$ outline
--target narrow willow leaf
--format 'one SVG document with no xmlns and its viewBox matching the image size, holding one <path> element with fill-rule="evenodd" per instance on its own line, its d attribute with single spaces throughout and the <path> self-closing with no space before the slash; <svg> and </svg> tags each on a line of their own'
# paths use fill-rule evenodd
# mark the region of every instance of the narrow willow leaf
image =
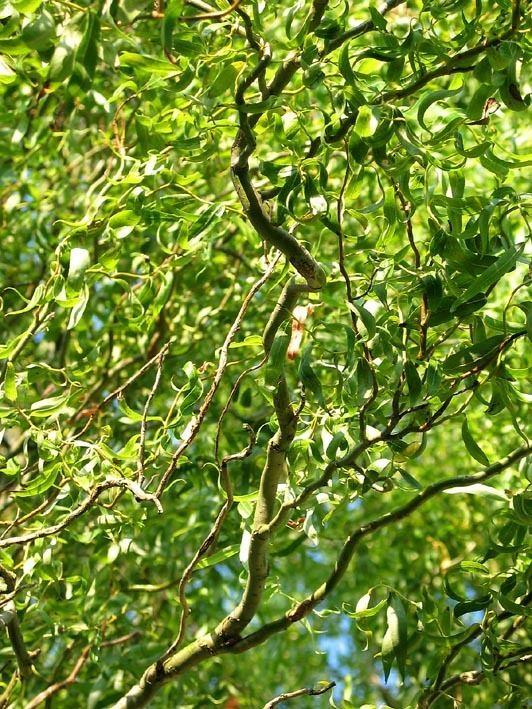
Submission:
<svg viewBox="0 0 532 709">
<path fill-rule="evenodd" d="M 47 417 L 60 411 L 65 407 L 69 397 L 69 394 L 53 397 L 43 399 L 32 404 L 30 408 L 30 415 L 34 417 Z"/>
<path fill-rule="evenodd" d="M 325 408 L 326 406 L 323 394 L 321 383 L 310 363 L 310 361 L 312 350 L 312 344 L 306 347 L 301 359 L 299 370 L 299 377 L 305 388 L 313 393 L 321 406 Z"/>
<path fill-rule="evenodd" d="M 279 374 L 283 371 L 286 361 L 287 351 L 290 340 L 290 335 L 283 333 L 276 335 L 276 336 L 271 347 L 268 363 L 265 374 L 266 383 L 270 385 L 275 386 L 278 380 Z"/>
<path fill-rule="evenodd" d="M 407 647 L 407 625 L 406 612 L 403 604 L 396 594 L 392 593 L 388 598 L 387 619 L 387 628 L 382 641 L 381 650 L 383 669 L 386 682 L 388 679 L 394 659 L 397 661 L 397 666 L 403 680 L 405 676 L 405 670 Z"/>
<path fill-rule="evenodd" d="M 465 571 L 477 574 L 485 575 L 489 575 L 489 571 L 486 566 L 478 562 L 472 561 L 464 561 L 460 563 L 460 567 Z"/>
<path fill-rule="evenodd" d="M 365 339 L 372 340 L 376 333 L 376 322 L 374 316 L 363 306 L 354 301 L 353 303 L 348 303 L 348 308 L 361 318 L 366 331 L 366 335 Z"/>
<path fill-rule="evenodd" d="M 489 460 L 478 444 L 476 442 L 471 434 L 468 426 L 467 417 L 465 417 L 462 426 L 462 435 L 466 448 L 469 453 L 476 461 L 485 466 L 489 465 Z"/>
<path fill-rule="evenodd" d="M 422 487 L 418 480 L 404 469 L 400 467 L 396 468 L 396 469 L 408 485 L 411 488 L 420 490 Z"/>
<path fill-rule="evenodd" d="M 454 608 L 453 613 L 456 618 L 460 617 L 465 614 L 474 612 L 485 609 L 492 602 L 492 598 L 491 594 L 487 594 L 487 595 L 474 599 L 458 602 Z"/>
<path fill-rule="evenodd" d="M 497 283 L 505 274 L 514 268 L 518 258 L 523 251 L 524 245 L 519 248 L 511 248 L 506 253 L 501 256 L 479 276 L 475 277 L 472 282 L 455 302 L 451 309 L 452 313 L 456 311 L 458 307 L 470 300 L 475 296 Z"/>
<path fill-rule="evenodd" d="M 70 287 L 74 289 L 80 289 L 85 272 L 90 265 L 90 255 L 87 249 L 83 248 L 73 248 L 70 253 L 70 258 L 67 282 Z"/>
<path fill-rule="evenodd" d="M 21 314 L 29 311 L 36 307 L 44 301 L 44 297 L 46 289 L 46 287 L 43 283 L 39 283 L 36 288 L 30 300 L 29 300 L 24 308 L 15 311 L 11 311 L 7 314 L 10 316 Z"/>
<path fill-rule="evenodd" d="M 249 335 L 243 340 L 236 342 L 232 342 L 229 347 L 229 349 L 234 349 L 246 347 L 262 347 L 262 337 L 259 335 Z"/>
<path fill-rule="evenodd" d="M 169 76 L 177 73 L 181 73 L 181 69 L 168 61 L 160 60 L 149 56 L 136 53 L 124 52 L 120 56 L 120 65 L 130 67 L 137 68 L 143 71 L 164 76 Z"/>
<path fill-rule="evenodd" d="M 239 543 L 228 546 L 221 550 L 201 560 L 197 565 L 196 569 L 202 569 L 210 567 L 227 560 L 228 559 L 233 557 L 239 553 L 240 547 Z"/>
<path fill-rule="evenodd" d="M 427 131 L 431 132 L 425 123 L 424 118 L 426 112 L 436 102 L 456 95 L 463 89 L 462 87 L 452 90 L 446 90 L 444 89 L 431 92 L 426 95 L 418 104 L 417 119 L 420 125 Z"/>
<path fill-rule="evenodd" d="M 351 85 L 355 84 L 355 76 L 351 64 L 349 56 L 350 43 L 346 42 L 340 54 L 339 58 L 338 67 L 347 84 Z"/>
<path fill-rule="evenodd" d="M 22 490 L 18 491 L 14 493 L 16 497 L 29 497 L 43 493 L 47 490 L 54 484 L 61 469 L 61 463 L 56 463 L 38 475 L 34 481 Z"/>
<path fill-rule="evenodd" d="M 12 362 L 8 362 L 7 364 L 4 381 L 4 391 L 6 399 L 13 402 L 17 400 L 16 374 L 14 365 Z"/>
<path fill-rule="evenodd" d="M 372 617 L 378 614 L 387 604 L 387 599 L 383 599 L 374 606 L 370 607 L 369 605 L 371 598 L 371 590 L 359 599 L 354 612 L 345 611 L 349 616 L 355 619 L 359 619 Z"/>
<path fill-rule="evenodd" d="M 521 493 L 512 497 L 512 506 L 516 520 L 520 524 L 528 526 L 532 526 L 532 497 L 530 493 Z"/>
<path fill-rule="evenodd" d="M 408 388 L 410 403 L 412 406 L 416 404 L 419 399 L 422 389 L 422 383 L 416 367 L 410 360 L 405 363 L 405 374 Z"/>
<path fill-rule="evenodd" d="M 373 135 L 377 129 L 378 121 L 373 114 L 371 107 L 368 105 L 364 105 L 359 108 L 354 130 L 362 138 L 368 137 Z"/>
<path fill-rule="evenodd" d="M 67 326 L 67 330 L 71 330 L 74 329 L 81 319 L 83 315 L 89 300 L 89 291 L 88 286 L 84 285 L 76 303 L 72 308 Z"/>
</svg>

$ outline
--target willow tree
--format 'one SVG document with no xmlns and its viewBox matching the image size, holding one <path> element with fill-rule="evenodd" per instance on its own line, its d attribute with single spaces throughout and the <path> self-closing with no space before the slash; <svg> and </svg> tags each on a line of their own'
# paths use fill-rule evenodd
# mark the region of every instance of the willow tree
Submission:
<svg viewBox="0 0 532 709">
<path fill-rule="evenodd" d="M 526 350 L 531 321 L 526 258 L 526 152 L 525 11 L 519 0 L 389 0 L 383 5 L 321 0 L 292 2 L 173 0 L 155 6 L 124 0 L 11 0 L 0 9 L 1 258 L 1 341 L 0 623 L 5 629 L 1 663 L 0 707 L 260 707 L 294 699 L 294 706 L 515 707 L 525 700 L 531 654 L 525 631 L 531 600 L 525 536 L 531 517 L 526 420 Z"/>
</svg>

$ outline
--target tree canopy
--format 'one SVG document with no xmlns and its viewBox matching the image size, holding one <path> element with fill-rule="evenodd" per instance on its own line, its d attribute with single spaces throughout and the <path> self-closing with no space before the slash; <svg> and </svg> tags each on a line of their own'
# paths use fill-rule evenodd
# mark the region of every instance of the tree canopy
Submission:
<svg viewBox="0 0 532 709">
<path fill-rule="evenodd" d="M 531 520 L 527 382 L 532 324 L 527 238 L 528 107 L 526 13 L 520 0 L 388 0 L 382 5 L 341 0 L 242 1 L 12 0 L 0 8 L 0 226 L 2 237 L 0 268 L 0 623 L 4 640 L 0 661 L 0 707 L 184 707 L 267 708 L 285 701 L 297 707 L 525 707 L 532 655 L 527 631 L 531 596 L 526 532 Z"/>
</svg>

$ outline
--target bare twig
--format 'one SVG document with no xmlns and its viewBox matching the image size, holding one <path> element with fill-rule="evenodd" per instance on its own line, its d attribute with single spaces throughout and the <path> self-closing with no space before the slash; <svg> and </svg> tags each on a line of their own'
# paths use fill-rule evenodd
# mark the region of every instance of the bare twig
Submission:
<svg viewBox="0 0 532 709">
<path fill-rule="evenodd" d="M 113 391 L 107 395 L 99 405 L 98 408 L 102 408 L 112 400 L 112 399 L 121 394 L 135 381 L 141 376 L 156 362 L 160 361 L 161 357 L 166 355 L 169 347 L 174 341 L 176 337 L 172 337 L 159 351 L 144 364 L 122 384 Z"/>
<path fill-rule="evenodd" d="M 215 448 L 214 455 L 216 460 L 219 461 L 219 445 L 222 425 L 236 393 L 241 383 L 245 376 L 259 369 L 265 364 L 269 357 L 265 356 L 256 364 L 251 366 L 242 372 L 240 374 L 237 378 L 224 405 L 224 406 L 218 420 L 215 438 Z"/>
<path fill-rule="evenodd" d="M 345 281 L 347 297 L 349 303 L 353 303 L 352 289 L 350 279 L 345 266 L 344 240 L 343 225 L 344 197 L 350 174 L 350 169 L 349 162 L 347 159 L 345 172 L 337 202 L 338 240 L 338 258 L 340 271 Z M 354 318 L 354 312 L 351 317 Z M 346 147 L 345 145 L 347 155 L 347 144 Z"/>
<path fill-rule="evenodd" d="M 264 705 L 263 709 L 272 709 L 282 703 L 291 699 L 306 695 L 307 696 L 315 696 L 323 694 L 329 691 L 335 687 L 336 683 L 334 681 L 328 683 L 321 687 L 311 688 L 303 688 L 290 692 L 282 693 L 271 700 Z"/>
<path fill-rule="evenodd" d="M 11 677 L 0 698 L 0 709 L 5 709 L 8 707 L 10 698 L 19 679 L 18 673 L 14 672 Z"/>
<path fill-rule="evenodd" d="M 122 644 L 126 643 L 141 636 L 142 634 L 140 630 L 135 630 L 127 634 L 113 639 L 104 641 L 100 644 L 100 648 L 113 647 Z"/>
</svg>

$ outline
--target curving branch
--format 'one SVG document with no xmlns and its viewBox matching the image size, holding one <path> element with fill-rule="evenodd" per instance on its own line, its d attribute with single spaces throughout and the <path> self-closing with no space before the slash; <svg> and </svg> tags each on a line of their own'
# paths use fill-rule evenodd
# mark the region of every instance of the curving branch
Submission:
<svg viewBox="0 0 532 709">
<path fill-rule="evenodd" d="M 248 119 L 244 96 L 247 89 L 263 75 L 271 60 L 271 54 L 267 44 L 262 47 L 262 58 L 251 72 L 241 80 L 235 93 L 235 101 L 238 111 L 240 127 L 231 150 L 231 174 L 236 192 L 246 216 L 258 234 L 265 243 L 276 248 L 283 253 L 296 270 L 307 282 L 309 289 L 316 290 L 322 289 L 326 282 L 325 271 L 304 246 L 291 234 L 284 229 L 273 224 L 263 209 L 260 198 L 251 182 L 249 164 L 249 159 L 256 145 L 252 129 L 262 114 L 255 115 L 252 121 Z M 275 85 L 275 77 L 268 91 L 270 95 L 276 95 L 283 88 Z M 286 78 L 293 75 L 287 70 Z"/>
<path fill-rule="evenodd" d="M 515 450 L 500 461 L 488 467 L 484 471 L 469 475 L 457 476 L 434 483 L 415 496 L 410 501 L 394 510 L 356 528 L 344 543 L 333 569 L 326 581 L 306 598 L 295 604 L 281 617 L 264 625 L 252 634 L 243 638 L 232 646 L 231 652 L 242 652 L 263 642 L 271 636 L 286 629 L 291 625 L 305 617 L 325 599 L 337 586 L 347 570 L 350 563 L 361 540 L 381 529 L 398 522 L 410 515 L 428 501 L 445 490 L 455 487 L 464 487 L 483 482 L 499 474 L 532 452 L 532 445 L 527 445 Z"/>
<path fill-rule="evenodd" d="M 248 577 L 241 600 L 234 610 L 224 618 L 214 631 L 220 645 L 225 645 L 234 641 L 253 618 L 260 604 L 268 573 L 268 563 L 267 554 L 271 532 L 269 528 L 274 512 L 278 484 L 281 482 L 285 473 L 286 455 L 295 435 L 298 417 L 298 413 L 293 410 L 285 378 L 281 375 L 274 396 L 275 411 L 279 426 L 278 430 L 269 441 L 266 460 L 261 476 L 251 533 L 248 558 Z"/>
<path fill-rule="evenodd" d="M 272 532 L 271 523 L 274 517 L 277 489 L 285 474 L 287 453 L 294 438 L 301 407 L 294 412 L 285 377 L 280 374 L 274 395 L 274 406 L 279 428 L 268 443 L 266 459 L 260 479 L 259 490 L 251 532 L 248 556 L 248 577 L 240 602 L 217 626 L 212 632 L 192 642 L 180 651 L 178 647 L 184 635 L 188 605 L 184 594 L 186 585 L 196 563 L 215 540 L 232 501 L 232 492 L 229 479 L 221 468 L 221 482 L 227 494 L 227 501 L 222 507 L 212 530 L 185 571 L 180 582 L 180 597 L 182 608 L 180 627 L 177 639 L 159 659 L 148 668 L 138 683 L 115 705 L 114 709 L 129 709 L 146 706 L 161 685 L 210 657 L 220 654 L 235 644 L 240 638 L 241 633 L 254 617 L 260 605 L 268 574 L 268 547 Z M 273 338 L 283 320 L 271 329 Z M 238 456 L 247 454 L 248 449 Z"/>
</svg>

